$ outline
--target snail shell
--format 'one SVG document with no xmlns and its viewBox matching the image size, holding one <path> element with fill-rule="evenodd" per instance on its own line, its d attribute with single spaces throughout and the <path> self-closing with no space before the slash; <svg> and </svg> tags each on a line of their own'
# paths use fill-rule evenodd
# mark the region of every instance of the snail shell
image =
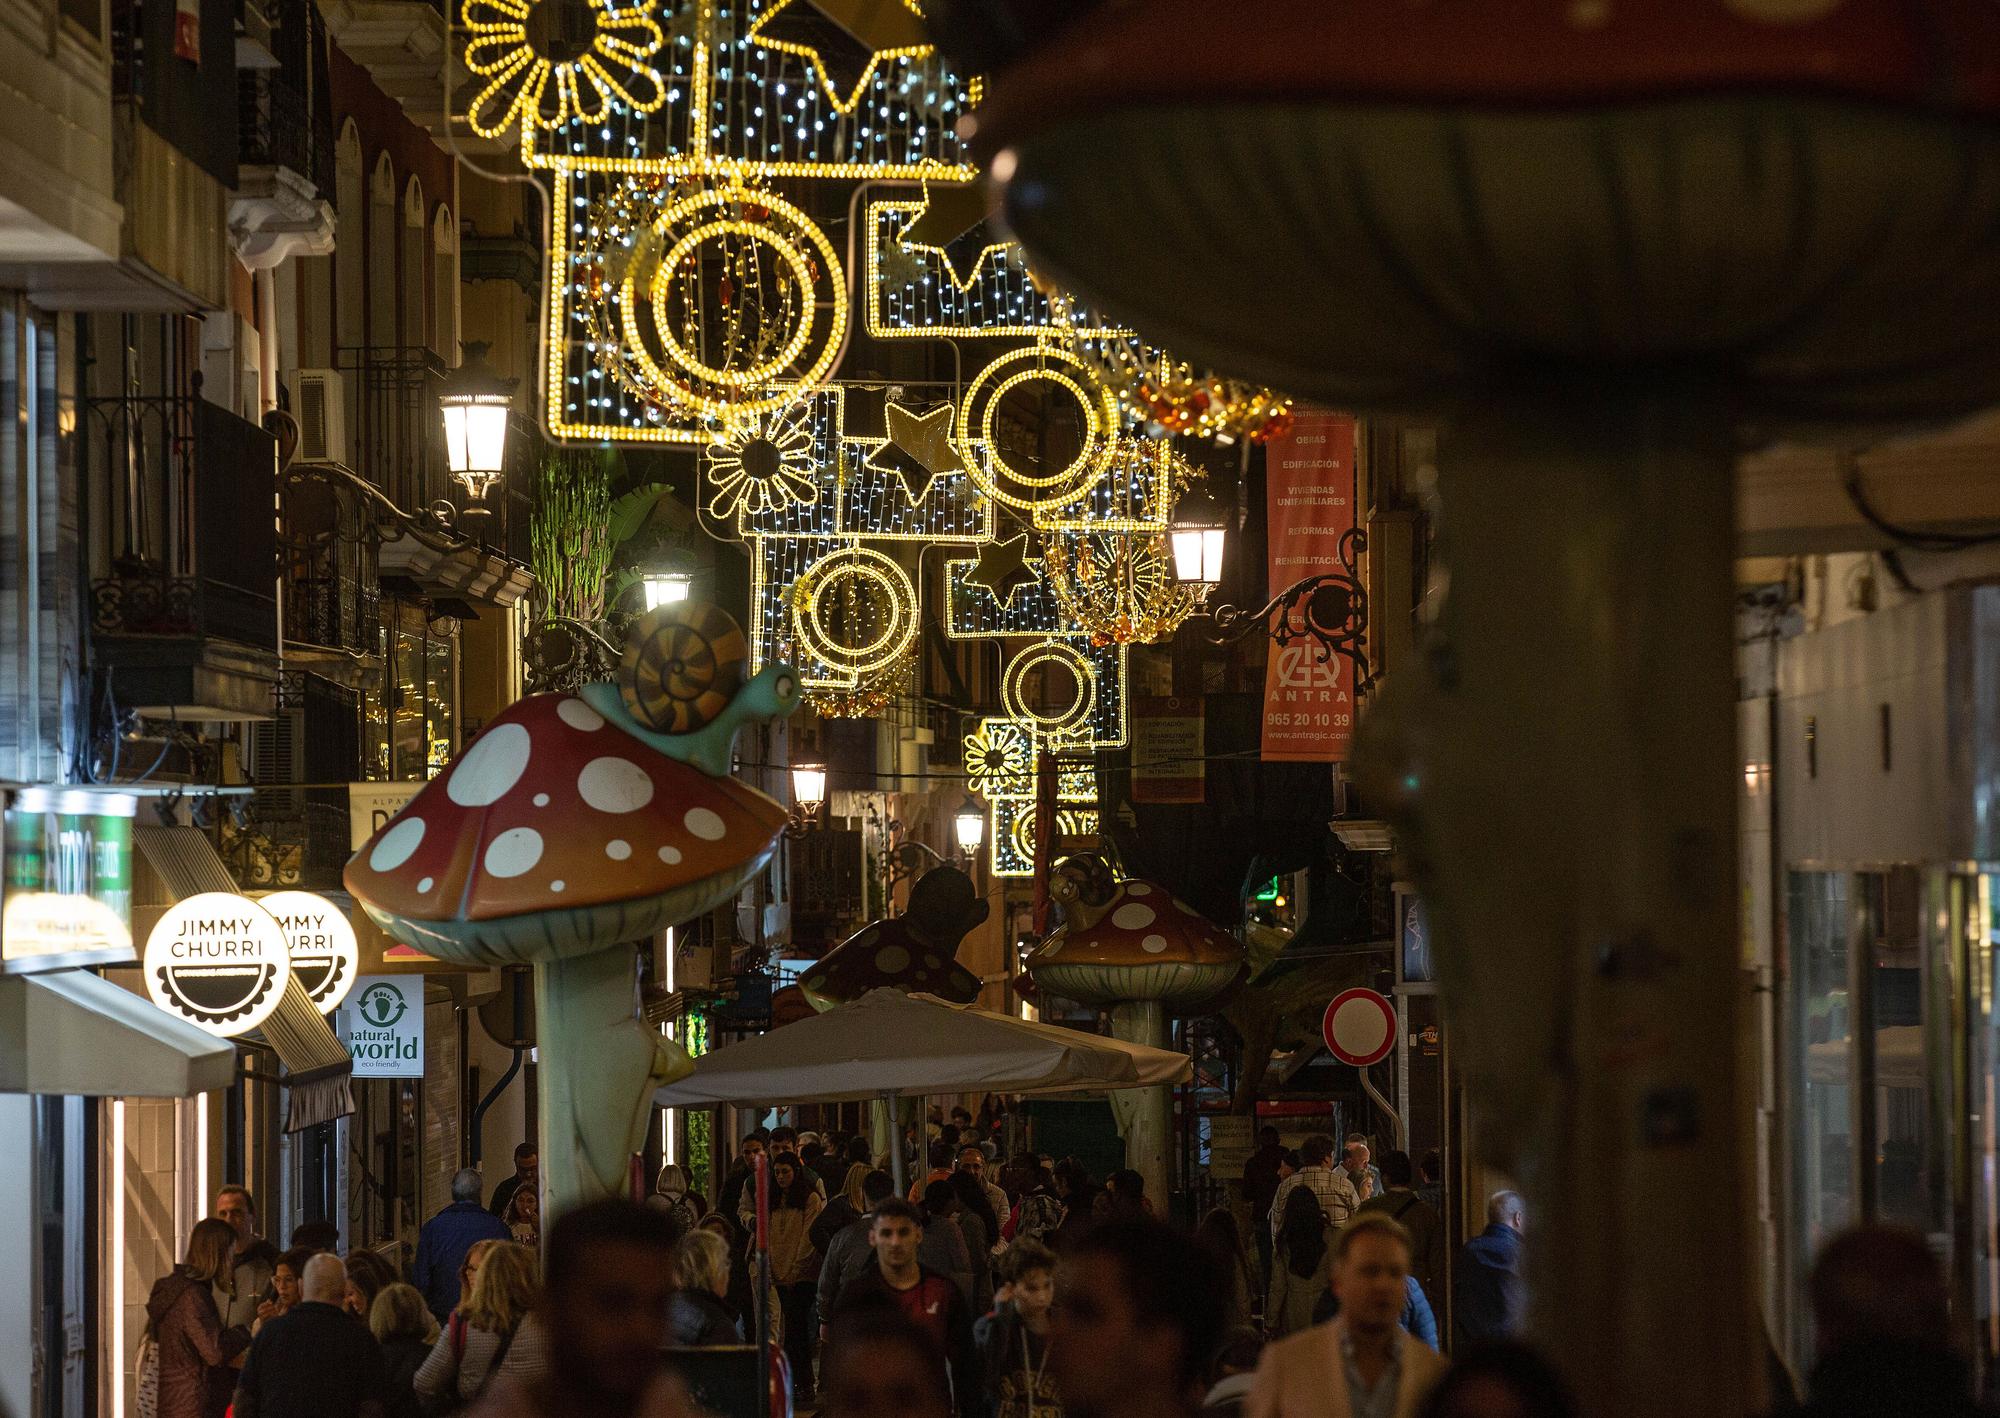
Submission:
<svg viewBox="0 0 2000 1418">
<path fill-rule="evenodd" d="M 628 638 L 620 674 L 620 693 L 626 707 L 641 724 L 661 733 L 690 733 L 714 720 L 743 685 L 749 650 L 740 626 L 727 612 L 707 603 L 686 600 L 661 606 L 636 622 Z"/>
</svg>

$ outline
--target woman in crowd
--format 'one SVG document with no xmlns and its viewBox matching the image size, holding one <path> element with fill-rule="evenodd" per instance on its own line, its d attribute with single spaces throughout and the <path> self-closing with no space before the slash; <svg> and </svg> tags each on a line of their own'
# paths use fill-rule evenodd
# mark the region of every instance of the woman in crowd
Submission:
<svg viewBox="0 0 2000 1418">
<path fill-rule="evenodd" d="M 749 1260 L 749 1242 L 745 1233 L 728 1213 L 718 1210 L 706 1214 L 697 1225 L 697 1230 L 713 1233 L 723 1240 L 730 1259 L 730 1281 L 725 1300 L 747 1337 L 754 1336 L 753 1285 Z M 774 1280 L 769 1289 L 765 1311 L 768 1340 L 775 1348 L 783 1343 L 783 1314 L 777 1288 Z"/>
<path fill-rule="evenodd" d="M 250 1345 L 251 1336 L 248 1327 L 223 1328 L 214 1292 L 217 1287 L 228 1297 L 233 1287 L 232 1256 L 236 1237 L 231 1224 L 217 1218 L 206 1218 L 194 1226 L 184 1261 L 155 1283 L 148 1299 L 145 1338 L 153 1347 L 157 1378 L 157 1418 L 223 1418 L 235 1388 L 236 1372 L 229 1362 Z"/>
<path fill-rule="evenodd" d="M 300 1302 L 304 1265 L 317 1252 L 305 1247 L 295 1247 L 280 1256 L 273 1269 L 270 1298 L 259 1306 L 257 1318 L 251 1328 L 254 1337 L 271 1320 L 286 1314 Z"/>
<path fill-rule="evenodd" d="M 515 1243 L 533 1248 L 539 1244 L 539 1201 L 537 1188 L 530 1186 L 523 1186 L 516 1189 L 508 1203 L 506 1215 L 503 1219 L 509 1227 Z"/>
<path fill-rule="evenodd" d="M 476 1399 L 509 1358 L 538 1295 L 539 1281 L 535 1252 L 513 1243 L 495 1242 L 478 1265 L 471 1294 L 452 1315 L 416 1374 L 414 1388 L 432 1411 L 449 1411 Z"/>
<path fill-rule="evenodd" d="M 712 1230 L 697 1229 L 682 1237 L 675 1247 L 674 1264 L 676 1291 L 670 1303 L 668 1322 L 670 1343 L 684 1347 L 700 1347 L 744 1343 L 745 1329 L 725 1301 L 730 1283 L 730 1258 L 726 1242 Z"/>
<path fill-rule="evenodd" d="M 971 1314 L 976 1318 L 988 1314 L 993 1304 L 992 1250 L 999 1237 L 1000 1224 L 982 1183 L 969 1173 L 961 1171 L 954 1173 L 949 1183 L 958 1204 L 954 1219 L 962 1232 L 971 1266 L 973 1293 L 970 1298 Z"/>
<path fill-rule="evenodd" d="M 383 1355 L 387 1395 L 386 1418 L 422 1418 L 423 1409 L 415 1389 L 415 1377 L 437 1341 L 439 1329 L 420 1292 L 407 1283 L 395 1282 L 384 1287 L 375 1298 L 368 1319 L 369 1329 L 380 1345 Z"/>
<path fill-rule="evenodd" d="M 1215 1207 L 1208 1212 L 1194 1233 L 1197 1242 L 1206 1245 L 1222 1264 L 1232 1281 L 1229 1309 L 1229 1324 L 1233 1330 L 1251 1325 L 1251 1297 L 1257 1288 L 1250 1258 L 1244 1247 L 1236 1217 L 1227 1207 Z"/>
<path fill-rule="evenodd" d="M 772 1162 L 768 1241 L 771 1270 L 783 1311 L 784 1347 L 791 1365 L 794 1393 L 799 1403 L 809 1402 L 813 1394 L 813 1353 L 816 1334 L 810 1311 L 815 1297 L 819 1257 L 811 1238 L 811 1227 L 824 1204 L 793 1153 L 781 1153 Z"/>
<path fill-rule="evenodd" d="M 370 1321 L 373 1304 L 382 1289 L 398 1279 L 390 1264 L 375 1251 L 356 1249 L 345 1260 L 346 1280 L 343 1307 L 366 1325 Z"/>
<path fill-rule="evenodd" d="M 1099 1192 L 1081 1162 L 1073 1157 L 1066 1157 L 1056 1164 L 1053 1170 L 1056 1190 L 1064 1209 L 1064 1216 L 1055 1233 L 1055 1249 L 1059 1252 L 1091 1224 L 1094 1218 L 1095 1205 Z"/>
<path fill-rule="evenodd" d="M 702 1208 L 693 1194 L 685 1168 L 676 1163 L 666 1163 L 658 1172 L 653 1193 L 647 1200 L 647 1205 L 666 1214 L 678 1237 L 690 1233 L 702 1216 Z"/>
<path fill-rule="evenodd" d="M 1329 1293 L 1333 1258 L 1326 1222 L 1315 1194 L 1302 1184 L 1288 1195 L 1273 1256 L 1271 1284 L 1264 1311 L 1265 1328 L 1273 1337 L 1287 1335 L 1306 1328 L 1314 1322 L 1314 1306 Z"/>
</svg>

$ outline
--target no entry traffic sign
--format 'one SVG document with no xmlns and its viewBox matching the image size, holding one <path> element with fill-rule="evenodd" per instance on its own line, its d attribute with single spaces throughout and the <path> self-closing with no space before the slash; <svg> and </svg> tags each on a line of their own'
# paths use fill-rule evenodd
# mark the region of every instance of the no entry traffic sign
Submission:
<svg viewBox="0 0 2000 1418">
<path fill-rule="evenodd" d="M 1385 1057 L 1393 1050 L 1397 1025 L 1395 1011 L 1390 1001 L 1378 992 L 1363 988 L 1354 988 L 1342 992 L 1330 1002 L 1323 1017 L 1322 1032 L 1327 1047 L 1340 1062 L 1365 1068 Z"/>
</svg>

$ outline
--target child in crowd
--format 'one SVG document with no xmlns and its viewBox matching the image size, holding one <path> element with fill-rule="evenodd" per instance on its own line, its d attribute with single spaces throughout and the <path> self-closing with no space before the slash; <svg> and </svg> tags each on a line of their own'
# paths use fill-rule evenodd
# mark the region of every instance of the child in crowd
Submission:
<svg viewBox="0 0 2000 1418">
<path fill-rule="evenodd" d="M 1000 1266 L 1005 1285 L 997 1292 L 995 1312 L 976 1323 L 975 1332 L 993 1418 L 1059 1418 L 1063 1408 L 1047 1366 L 1051 1310 L 1055 1289 L 1053 1252 L 1036 1240 L 1016 1240 L 1003 1255 Z"/>
</svg>

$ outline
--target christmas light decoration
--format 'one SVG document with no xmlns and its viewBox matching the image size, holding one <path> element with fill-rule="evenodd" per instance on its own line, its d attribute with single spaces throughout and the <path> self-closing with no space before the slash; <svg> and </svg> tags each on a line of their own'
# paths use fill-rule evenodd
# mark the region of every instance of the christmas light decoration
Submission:
<svg viewBox="0 0 2000 1418">
<path fill-rule="evenodd" d="M 819 488 L 815 482 L 814 435 L 809 411 L 795 407 L 776 411 L 763 420 L 729 429 L 708 446 L 704 472 L 711 489 L 706 506 L 710 516 L 722 521 L 735 521 L 785 509 L 791 503 L 810 504 L 818 500 Z"/>
<path fill-rule="evenodd" d="M 1117 438 L 1106 471 L 1082 499 L 1062 508 L 1036 514 L 1035 525 L 1043 531 L 1145 532 L 1166 530 L 1181 494 L 1199 474 L 1165 439 L 1127 436 Z"/>
<path fill-rule="evenodd" d="M 1007 717 L 982 719 L 977 729 L 962 740 L 963 761 L 970 791 L 988 799 L 1033 796 L 1036 746 L 1032 727 Z"/>
<path fill-rule="evenodd" d="M 1091 532 L 1054 532 L 1044 539 L 1044 566 L 1049 585 L 1067 621 L 1096 643 L 1153 643 L 1166 639 L 1197 609 L 1198 595 L 1176 578 L 1168 533 Z"/>
<path fill-rule="evenodd" d="M 1028 877 L 1033 875 L 1036 850 L 1036 807 L 1032 801 L 1004 799 L 991 803 L 990 862 L 993 875 L 1000 877 Z M 1099 815 L 1095 809 L 1079 807 L 1061 807 L 1056 812 L 1057 827 L 1063 837 L 1090 836 L 1099 831 Z"/>
<path fill-rule="evenodd" d="M 803 57 L 810 62 L 829 101 L 841 114 L 853 114 L 878 66 L 886 60 L 920 58 L 932 52 L 921 10 L 907 0 L 776 0 L 758 15 L 745 37 L 748 43 Z M 829 60 L 845 51 L 859 51 L 859 61 L 837 76 Z"/>
<path fill-rule="evenodd" d="M 967 388 L 960 404 L 956 440 L 971 477 L 987 495 L 1008 506 L 1032 514 L 1052 513 L 1085 497 L 1105 471 L 1113 451 L 1118 415 L 1114 399 L 1090 383 L 1088 372 L 1074 354 L 1057 347 L 1040 345 L 1011 352 L 983 368 Z M 1071 462 L 1051 473 L 1009 457 L 1000 435 L 1001 407 L 1011 391 L 1041 385 L 1061 391 L 1076 403 L 1079 447 Z M 975 449 L 975 443 L 986 445 L 983 458 Z"/>
<path fill-rule="evenodd" d="M 893 474 L 900 479 L 912 504 L 922 503 L 934 480 L 942 474 L 965 471 L 965 461 L 952 444 L 951 435 L 955 412 L 949 403 L 920 412 L 892 398 L 885 403 L 888 440 L 865 458 L 865 465 L 869 470 Z"/>
<path fill-rule="evenodd" d="M 560 129 L 575 121 L 600 123 L 617 107 L 635 114 L 649 114 L 667 102 L 668 87 L 654 61 L 666 38 L 656 18 L 657 0 L 586 0 L 595 25 L 588 48 L 579 53 L 548 33 L 559 28 L 554 20 L 536 15 L 543 5 L 560 5 L 568 14 L 579 0 L 465 0 L 460 16 L 470 39 L 463 50 L 466 69 L 489 82 L 471 101 L 466 114 L 468 125 L 483 138 L 499 138 L 519 126 L 523 131 Z"/>
<path fill-rule="evenodd" d="M 907 655 L 919 629 L 917 593 L 899 563 L 881 552 L 854 545 L 815 562 L 793 584 L 789 592 L 795 640 L 812 662 L 827 665 L 852 684 Z"/>
<path fill-rule="evenodd" d="M 988 543 L 981 548 L 979 556 L 964 576 L 966 584 L 986 591 L 1003 606 L 1009 604 L 1018 590 L 1041 579 L 1038 566 L 1030 564 L 1026 533 L 1014 537 Z"/>
</svg>

